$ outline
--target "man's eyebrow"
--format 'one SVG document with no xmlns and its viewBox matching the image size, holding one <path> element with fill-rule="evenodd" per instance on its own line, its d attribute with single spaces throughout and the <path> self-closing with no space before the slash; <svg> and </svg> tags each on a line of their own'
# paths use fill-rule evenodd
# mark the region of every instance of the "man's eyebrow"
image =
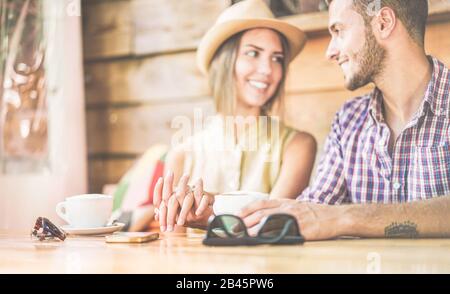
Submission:
<svg viewBox="0 0 450 294">
<path fill-rule="evenodd" d="M 251 44 L 246 44 L 245 47 L 250 47 L 254 48 L 259 51 L 264 51 L 264 49 L 255 45 Z M 283 55 L 283 52 L 277 51 L 273 53 L 275 54 L 279 54 Z"/>
</svg>

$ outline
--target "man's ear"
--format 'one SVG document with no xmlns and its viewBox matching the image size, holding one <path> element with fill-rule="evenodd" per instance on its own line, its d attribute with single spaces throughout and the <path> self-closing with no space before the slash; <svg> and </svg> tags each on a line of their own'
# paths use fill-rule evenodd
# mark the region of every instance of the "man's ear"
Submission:
<svg viewBox="0 0 450 294">
<path fill-rule="evenodd" d="M 384 40 L 390 37 L 395 28 L 397 24 L 397 18 L 394 11 L 390 8 L 388 7 L 384 7 L 379 10 L 379 11 L 374 18 L 372 23 L 373 29 L 373 31 L 377 33 L 375 34 L 382 40 Z"/>
</svg>

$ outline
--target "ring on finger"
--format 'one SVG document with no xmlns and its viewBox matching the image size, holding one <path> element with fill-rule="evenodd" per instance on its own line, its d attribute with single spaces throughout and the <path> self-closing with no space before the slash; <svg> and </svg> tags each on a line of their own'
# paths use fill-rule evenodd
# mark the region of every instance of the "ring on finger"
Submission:
<svg viewBox="0 0 450 294">
<path fill-rule="evenodd" d="M 181 198 L 182 197 L 178 198 L 177 196 L 177 199 L 180 205 L 182 206 L 183 203 L 185 198 L 190 195 L 194 195 L 193 192 L 194 194 L 193 188 L 191 186 L 187 185 L 188 189 L 185 195 L 185 197 Z"/>
</svg>

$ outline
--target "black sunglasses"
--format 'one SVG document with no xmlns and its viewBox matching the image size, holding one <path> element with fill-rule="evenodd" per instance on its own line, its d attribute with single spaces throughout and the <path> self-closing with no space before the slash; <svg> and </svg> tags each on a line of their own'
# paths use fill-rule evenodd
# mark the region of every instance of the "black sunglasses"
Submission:
<svg viewBox="0 0 450 294">
<path fill-rule="evenodd" d="M 300 234 L 300 230 L 297 221 L 293 216 L 286 214 L 277 214 L 269 215 L 261 221 L 261 226 L 256 237 L 251 237 L 248 233 L 247 229 L 242 219 L 236 216 L 224 214 L 214 217 L 209 223 L 206 237 L 203 241 L 203 245 L 214 246 L 234 246 L 251 245 L 274 244 L 280 245 L 295 244 L 302 244 L 305 238 Z"/>
<path fill-rule="evenodd" d="M 44 217 L 38 217 L 33 228 L 31 232 L 31 236 L 38 238 L 40 242 L 41 241 L 58 238 L 59 240 L 64 241 L 66 237 L 66 234 L 62 231 L 48 219 Z"/>
</svg>

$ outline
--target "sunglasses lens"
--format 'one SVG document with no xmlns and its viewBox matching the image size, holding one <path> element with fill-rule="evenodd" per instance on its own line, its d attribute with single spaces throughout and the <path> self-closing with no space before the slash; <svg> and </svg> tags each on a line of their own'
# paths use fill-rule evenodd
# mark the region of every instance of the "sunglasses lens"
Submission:
<svg viewBox="0 0 450 294">
<path fill-rule="evenodd" d="M 40 230 L 42 228 L 42 224 L 43 222 L 42 217 L 38 217 L 36 221 L 33 229 L 36 230 Z"/>
<path fill-rule="evenodd" d="M 286 215 L 274 215 L 270 216 L 261 228 L 258 234 L 259 237 L 267 239 L 276 238 L 282 234 L 286 237 L 293 236 L 300 236 L 296 225 L 296 221 L 293 217 Z"/>
<path fill-rule="evenodd" d="M 44 218 L 43 217 L 44 221 L 45 230 L 53 236 L 59 238 L 60 240 L 64 240 L 66 238 L 65 234 L 50 221 L 48 219 Z"/>
<path fill-rule="evenodd" d="M 44 217 L 39 217 L 36 221 L 35 225 L 32 231 L 32 235 L 36 237 L 40 240 L 42 241 L 46 239 L 58 238 L 59 239 L 63 241 L 66 237 L 65 233 L 62 231 L 46 218 Z"/>
<path fill-rule="evenodd" d="M 223 238 L 240 238 L 246 236 L 246 228 L 243 222 L 238 218 L 233 216 L 227 215 L 223 215 L 215 218 L 210 226 L 210 230 L 214 235 L 214 237 Z"/>
</svg>

